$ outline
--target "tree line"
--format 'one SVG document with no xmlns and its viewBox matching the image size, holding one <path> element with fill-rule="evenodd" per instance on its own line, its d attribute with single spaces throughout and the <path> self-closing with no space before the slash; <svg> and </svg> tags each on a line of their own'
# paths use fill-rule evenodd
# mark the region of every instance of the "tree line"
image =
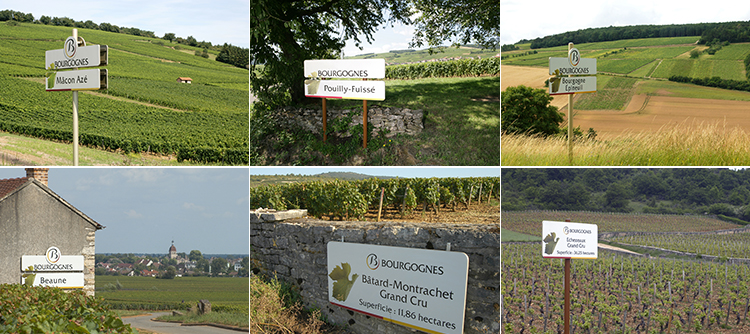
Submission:
<svg viewBox="0 0 750 334">
<path fill-rule="evenodd" d="M 736 22 L 659 25 L 644 25 L 592 28 L 582 29 L 543 37 L 530 40 L 522 40 L 517 43 L 531 43 L 531 49 L 543 48 L 567 45 L 570 41 L 576 44 L 631 39 L 668 37 L 701 36 L 698 44 L 705 44 L 715 39 L 732 42 L 750 42 L 750 21 L 738 21 Z"/>
<path fill-rule="evenodd" d="M 502 210 L 508 211 L 519 210 L 577 210 L 615 212 L 636 212 L 666 214 L 714 214 L 750 221 L 750 170 L 712 169 L 703 168 L 695 169 L 676 168 L 654 169 L 595 169 L 531 168 L 527 169 L 513 168 L 503 168 L 502 173 Z"/>
<path fill-rule="evenodd" d="M 154 38 L 158 38 L 153 31 L 144 30 L 133 27 L 120 27 L 116 25 L 105 22 L 98 24 L 90 20 L 84 21 L 79 21 L 66 17 L 56 17 L 42 16 L 36 21 L 32 13 L 24 13 L 19 11 L 9 10 L 0 11 L 0 22 L 7 21 L 11 21 L 58 26 L 65 26 L 75 28 L 90 29 Z M 235 46 L 226 43 L 223 45 L 213 45 L 208 41 L 197 41 L 192 35 L 185 38 L 179 37 L 172 33 L 165 33 L 161 39 L 180 44 L 211 50 L 220 51 L 220 53 L 216 60 L 242 68 L 248 68 L 249 64 L 249 49 Z"/>
</svg>

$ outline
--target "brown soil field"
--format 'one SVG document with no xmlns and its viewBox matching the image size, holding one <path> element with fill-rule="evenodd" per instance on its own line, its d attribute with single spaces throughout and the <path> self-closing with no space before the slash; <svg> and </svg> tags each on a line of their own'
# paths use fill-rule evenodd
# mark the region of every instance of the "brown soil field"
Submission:
<svg viewBox="0 0 750 334">
<path fill-rule="evenodd" d="M 581 110 L 575 111 L 574 126 L 579 126 L 583 129 L 594 128 L 601 139 L 611 138 L 620 135 L 624 132 L 656 132 L 663 128 L 678 125 L 682 127 L 694 127 L 698 128 L 710 125 L 716 125 L 730 129 L 737 127 L 746 132 L 750 132 L 750 118 L 747 117 L 750 110 L 750 102 L 708 99 L 682 98 L 677 97 L 636 95 L 632 99 L 625 111 L 599 110 Z"/>
<path fill-rule="evenodd" d="M 663 128 L 678 125 L 682 127 L 693 127 L 697 129 L 701 127 L 711 125 L 729 129 L 739 128 L 745 132 L 750 134 L 750 102 L 709 99 L 685 98 L 665 96 L 634 95 L 624 111 L 602 110 L 574 110 L 574 126 L 583 129 L 593 128 L 598 134 L 598 139 L 606 139 L 616 137 L 626 133 L 656 132 Z M 549 76 L 547 68 L 537 67 L 502 66 L 501 73 L 501 85 L 503 90 L 510 86 L 525 85 L 536 88 L 544 88 L 543 83 Z M 561 108 L 567 104 L 567 96 L 557 96 L 551 105 Z M 668 95 L 669 91 L 656 92 L 661 95 Z"/>
<path fill-rule="evenodd" d="M 523 66 L 509 66 L 501 65 L 501 90 L 504 91 L 507 87 L 514 86 L 523 85 L 534 88 L 548 89 L 544 85 L 544 81 L 551 77 L 549 74 L 548 68 Z M 551 104 L 556 107 L 561 108 L 567 105 L 567 95 L 560 95 L 555 96 Z"/>
</svg>

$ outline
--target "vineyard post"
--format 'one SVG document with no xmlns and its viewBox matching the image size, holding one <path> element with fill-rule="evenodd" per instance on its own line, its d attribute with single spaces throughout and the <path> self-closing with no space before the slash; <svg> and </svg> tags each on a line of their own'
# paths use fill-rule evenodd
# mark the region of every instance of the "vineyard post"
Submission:
<svg viewBox="0 0 750 334">
<path fill-rule="evenodd" d="M 381 188 L 381 193 L 379 207 L 378 213 L 377 222 L 380 222 L 381 215 L 383 203 L 384 193 L 384 188 Z"/>
<path fill-rule="evenodd" d="M 367 104 L 367 100 L 363 100 L 363 148 L 366 149 L 367 147 L 367 111 L 368 113 Z M 361 80 L 365 81 L 368 79 L 364 78 Z"/>
<path fill-rule="evenodd" d="M 73 106 L 73 150 L 74 166 L 78 166 L 78 147 L 79 143 L 78 116 L 78 94 L 77 90 L 72 92 Z M 77 44 L 78 40 L 78 30 L 74 28 L 72 32 L 73 39 Z M 77 71 L 77 67 L 72 69 Z"/>
<path fill-rule="evenodd" d="M 565 274 L 564 283 L 564 334 L 570 334 L 570 306 L 571 302 L 570 297 L 570 269 L 571 259 L 566 257 L 565 262 L 565 266 L 564 270 Z M 566 219 L 565 222 L 570 222 L 570 219 Z"/>
</svg>

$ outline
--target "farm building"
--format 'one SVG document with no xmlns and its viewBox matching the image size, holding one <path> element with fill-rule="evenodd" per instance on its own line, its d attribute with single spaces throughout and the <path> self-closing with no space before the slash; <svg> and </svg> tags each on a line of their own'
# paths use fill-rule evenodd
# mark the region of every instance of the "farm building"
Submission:
<svg viewBox="0 0 750 334">
<path fill-rule="evenodd" d="M 186 83 L 190 84 L 192 81 L 193 80 L 189 77 L 178 77 L 177 80 L 178 83 Z"/>
<path fill-rule="evenodd" d="M 48 168 L 26 168 L 26 177 L 0 180 L 0 283 L 22 283 L 23 266 L 32 266 L 36 275 L 35 285 L 58 286 L 64 288 L 81 288 L 89 295 L 94 295 L 95 273 L 95 232 L 104 227 L 77 209 L 54 192 L 48 186 Z"/>
</svg>

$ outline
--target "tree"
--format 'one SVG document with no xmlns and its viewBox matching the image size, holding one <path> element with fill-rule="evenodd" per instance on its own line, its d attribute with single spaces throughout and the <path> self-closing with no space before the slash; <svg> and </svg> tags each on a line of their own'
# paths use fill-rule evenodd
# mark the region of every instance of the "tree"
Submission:
<svg viewBox="0 0 750 334">
<path fill-rule="evenodd" d="M 559 133 L 559 123 L 563 121 L 563 114 L 559 112 L 556 107 L 549 105 L 553 98 L 543 89 L 535 89 L 521 85 L 522 86 L 509 87 L 502 93 L 501 106 L 501 128 L 504 133 L 515 134 L 539 134 L 547 136 Z"/>
<path fill-rule="evenodd" d="M 202 253 L 198 250 L 191 250 L 188 256 L 188 259 L 191 261 L 197 261 L 201 259 L 203 259 L 203 257 Z"/>
<path fill-rule="evenodd" d="M 197 41 L 193 36 L 188 36 L 186 40 L 187 44 L 191 46 L 196 46 L 198 42 Z"/>
<path fill-rule="evenodd" d="M 166 279 L 173 279 L 176 275 L 176 268 L 170 264 L 163 273 L 161 277 L 161 278 Z"/>
<path fill-rule="evenodd" d="M 420 47 L 425 44 L 431 46 L 439 46 L 444 41 L 452 41 L 454 46 L 464 45 L 472 43 L 478 44 L 485 48 L 496 49 L 499 42 L 500 30 L 500 1 L 494 0 L 463 0 L 459 1 L 447 0 L 412 0 L 416 11 L 422 15 L 415 19 L 416 28 L 414 37 L 409 47 Z"/>
<path fill-rule="evenodd" d="M 236 66 L 241 68 L 246 69 L 249 64 L 249 49 L 242 48 L 225 43 L 216 59 L 217 61 L 222 62 Z M 207 50 L 206 52 L 206 58 L 207 56 Z"/>
<path fill-rule="evenodd" d="M 273 107 L 305 101 L 303 63 L 307 59 L 332 59 L 336 58 L 348 39 L 354 39 L 356 47 L 360 47 L 363 37 L 369 44 L 373 39 L 373 33 L 381 24 L 399 22 L 410 24 L 411 11 L 406 0 L 355 1 L 337 0 L 290 1 L 258 0 L 251 6 L 250 15 L 251 37 L 251 88 L 256 97 L 262 102 Z"/>
<path fill-rule="evenodd" d="M 174 33 L 165 33 L 165 34 L 162 39 L 167 40 L 171 42 L 175 40 L 176 38 Z"/>
<path fill-rule="evenodd" d="M 215 257 L 211 262 L 211 271 L 214 276 L 218 275 L 220 273 L 225 273 L 227 269 L 227 263 L 228 263 L 226 259 L 218 257 Z"/>
</svg>

